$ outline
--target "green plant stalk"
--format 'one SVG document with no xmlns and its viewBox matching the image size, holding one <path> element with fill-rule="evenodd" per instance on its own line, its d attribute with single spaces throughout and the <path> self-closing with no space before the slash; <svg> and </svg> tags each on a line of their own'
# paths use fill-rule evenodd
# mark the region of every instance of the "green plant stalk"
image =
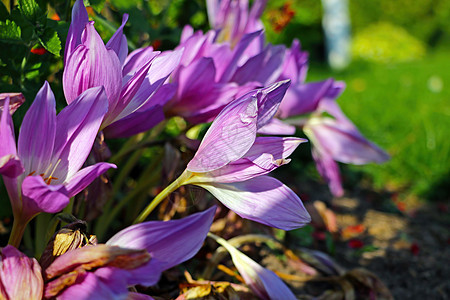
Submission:
<svg viewBox="0 0 450 300">
<path fill-rule="evenodd" d="M 169 194 L 173 192 L 181 186 L 186 184 L 187 180 L 191 178 L 193 175 L 192 173 L 186 170 L 180 175 L 180 176 L 162 191 L 154 198 L 151 202 L 141 213 L 135 220 L 133 223 L 134 224 L 140 223 L 144 221 L 149 215 L 158 205 L 160 203 L 166 198 L 167 198 Z"/>
<path fill-rule="evenodd" d="M 15 248 L 19 248 L 25 229 L 28 222 L 25 223 L 18 221 L 21 218 L 14 218 L 12 230 L 9 239 L 8 244 L 14 246 Z"/>
</svg>

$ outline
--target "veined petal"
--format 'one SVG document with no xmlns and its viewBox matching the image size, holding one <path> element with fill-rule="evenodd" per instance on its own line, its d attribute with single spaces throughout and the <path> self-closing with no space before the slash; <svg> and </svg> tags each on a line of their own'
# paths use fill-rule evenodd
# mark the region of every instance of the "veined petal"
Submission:
<svg viewBox="0 0 450 300">
<path fill-rule="evenodd" d="M 258 91 L 257 97 L 258 99 L 258 115 L 257 128 L 259 129 L 269 123 L 277 111 L 284 96 L 286 92 L 290 85 L 290 80 L 285 80 L 272 84 L 269 86 Z"/>
<path fill-rule="evenodd" d="M 273 118 L 268 123 L 259 129 L 258 128 L 258 132 L 259 134 L 270 135 L 294 135 L 296 131 L 296 127 L 292 125 L 285 123 L 279 119 Z"/>
<path fill-rule="evenodd" d="M 81 44 L 81 40 L 82 32 L 85 28 L 86 25 L 89 21 L 87 12 L 83 2 L 83 0 L 77 0 L 74 5 L 72 9 L 72 18 L 71 23 L 66 41 L 65 47 L 64 60 L 64 65 L 67 66 L 67 61 L 70 56 L 76 47 Z"/>
<path fill-rule="evenodd" d="M 329 91 L 333 89 L 333 79 L 328 79 L 328 80 L 317 82 L 313 82 L 305 84 L 301 84 L 291 85 L 286 94 L 285 98 L 282 102 L 279 110 L 278 115 L 280 118 L 284 118 L 310 113 L 316 110 L 321 100 L 325 98 L 329 92 Z"/>
<path fill-rule="evenodd" d="M 42 299 L 43 293 L 43 288 L 44 284 L 39 263 L 33 258 L 29 258 L 18 250 L 12 246 L 9 245 L 3 248 L 0 248 L 0 299 L 24 299 L 37 300 Z"/>
<path fill-rule="evenodd" d="M 88 186 L 92 181 L 104 173 L 111 168 L 116 168 L 115 164 L 105 163 L 97 163 L 97 164 L 84 168 L 77 172 L 70 180 L 66 186 L 67 192 L 69 197 L 73 197 Z"/>
<path fill-rule="evenodd" d="M 268 176 L 261 176 L 243 182 L 231 183 L 200 183 L 195 185 L 203 187 L 216 197 L 219 201 L 242 217 L 248 219 L 270 226 L 286 230 L 292 230 L 303 226 L 310 222 L 310 217 L 299 198 L 293 191 L 276 179 Z"/>
<path fill-rule="evenodd" d="M 146 249 L 151 254 L 152 259 L 148 265 L 133 271 L 139 280 L 138 273 L 142 276 L 139 283 L 143 285 L 150 285 L 155 283 L 155 275 L 159 276 L 158 272 L 161 272 L 185 261 L 189 259 L 196 254 L 201 247 L 212 223 L 216 208 L 215 206 L 203 212 L 194 214 L 188 217 L 178 220 L 173 220 L 164 222 L 160 221 L 152 221 L 134 225 L 122 230 L 107 241 L 107 245 L 125 246 L 137 249 Z M 146 269 L 150 272 L 141 272 Z M 154 266 L 153 271 L 150 270 Z"/>
<path fill-rule="evenodd" d="M 152 101 L 155 94 L 164 83 L 176 67 L 178 66 L 180 58 L 184 50 L 176 50 L 174 51 L 167 51 L 157 56 L 153 61 L 147 74 L 138 91 L 135 95 L 118 116 L 116 120 L 123 118 L 138 110 L 149 101 Z"/>
<path fill-rule="evenodd" d="M 66 182 L 82 167 L 91 149 L 107 109 L 107 101 L 104 89 L 103 87 L 96 87 L 83 92 L 77 99 L 66 107 L 58 114 L 56 122 L 57 124 L 55 145 L 53 155 L 54 177 L 56 177 L 59 183 Z"/>
<path fill-rule="evenodd" d="M 161 122 L 165 119 L 164 112 L 160 105 L 157 105 L 146 110 L 139 110 L 131 114 L 126 117 L 119 120 L 106 127 L 103 131 L 106 138 L 120 138 L 129 137 L 142 132 L 149 130 Z"/>
<path fill-rule="evenodd" d="M 293 85 L 302 84 L 305 80 L 308 67 L 308 56 L 309 56 L 307 52 L 302 52 L 301 49 L 300 43 L 298 39 L 294 39 L 291 45 L 290 49 L 287 49 L 285 59 L 283 63 L 283 71 L 281 75 L 281 79 L 291 79 Z"/>
<path fill-rule="evenodd" d="M 199 173 L 188 183 L 196 184 L 192 182 L 206 182 L 229 183 L 245 181 L 258 176 L 264 175 L 289 162 L 290 160 L 286 158 L 302 143 L 307 140 L 293 137 L 289 138 L 273 137 L 257 137 L 255 142 L 248 152 L 242 158 L 230 163 L 219 169 L 205 173 Z"/>
<path fill-rule="evenodd" d="M 47 81 L 39 91 L 33 103 L 27 112 L 23 120 L 20 130 L 18 142 L 18 154 L 24 166 L 26 175 L 34 171 L 37 175 L 45 171 L 51 160 L 54 145 L 56 128 L 56 118 L 55 97 L 48 83 Z"/>
<path fill-rule="evenodd" d="M 113 35 L 106 45 L 107 48 L 113 50 L 117 55 L 122 66 L 127 56 L 128 52 L 128 48 L 126 36 L 123 33 L 123 29 L 128 19 L 128 14 L 124 14 L 123 16 L 122 23 L 121 25 Z"/>
<path fill-rule="evenodd" d="M 7 107 L 8 107 L 11 115 L 24 103 L 25 99 L 22 93 L 0 93 L 0 109 L 3 110 Z M 8 97 L 9 99 L 9 103 L 7 106 L 5 102 Z"/>
<path fill-rule="evenodd" d="M 95 273 L 88 272 L 80 276 L 77 280 L 75 284 L 70 286 L 61 293 L 56 299 L 69 300 L 75 299 L 84 300 L 92 299 L 105 300 L 123 300 L 127 299 L 128 292 L 126 278 L 127 273 L 122 270 L 114 268 L 101 268 L 94 272 Z M 105 274 L 108 270 L 110 274 Z"/>
<path fill-rule="evenodd" d="M 9 177 L 14 178 L 18 176 L 24 172 L 24 169 L 20 160 L 17 155 L 14 132 L 14 129 L 10 112 L 8 108 L 10 105 L 10 99 L 8 95 L 4 102 L 4 108 L 1 114 L 0 125 L 0 142 L 2 146 L 0 149 L 0 174 Z"/>
<path fill-rule="evenodd" d="M 316 147 L 322 152 L 328 153 L 334 160 L 346 163 L 359 165 L 373 162 L 380 163 L 387 161 L 390 156 L 380 148 L 366 139 L 357 129 L 357 128 L 346 123 L 340 123 L 340 121 L 326 117 L 311 119 L 304 128 L 305 133 L 310 137 Z"/>
<path fill-rule="evenodd" d="M 253 95 L 248 94 L 232 102 L 224 108 L 216 118 L 205 135 L 194 157 L 188 164 L 187 169 L 192 172 L 206 172 L 215 170 L 220 168 L 232 161 L 239 159 L 250 149 L 256 137 L 256 129 L 258 114 L 257 98 Z"/>
<path fill-rule="evenodd" d="M 344 191 L 342 187 L 342 182 L 338 164 L 335 162 L 331 156 L 318 150 L 313 147 L 312 150 L 312 155 L 316 165 L 317 170 L 322 177 L 327 183 L 329 187 L 332 194 L 336 197 L 340 197 L 344 195 Z"/>
<path fill-rule="evenodd" d="M 42 212 L 55 213 L 60 211 L 69 204 L 69 198 L 66 190 L 63 185 L 48 185 L 41 176 L 26 176 L 22 184 L 22 213 L 25 219 L 33 217 L 36 214 Z"/>
<path fill-rule="evenodd" d="M 63 75 L 63 82 L 64 94 L 68 104 L 74 101 L 81 93 L 90 88 L 104 86 L 110 107 L 114 107 L 119 98 L 122 84 L 122 71 L 119 59 L 114 51 L 106 48 L 101 38 L 95 29 L 92 23 L 88 23 L 82 36 L 81 43 L 74 51 L 67 61 Z"/>
<path fill-rule="evenodd" d="M 218 242 L 230 253 L 234 264 L 244 279 L 246 284 L 251 288 L 253 292 L 261 298 L 266 300 L 277 299 L 295 300 L 296 298 L 292 292 L 275 273 L 265 268 L 264 268 L 249 257 L 221 238 Z"/>
<path fill-rule="evenodd" d="M 136 49 L 128 55 L 124 63 L 123 69 L 122 72 L 123 76 L 127 75 L 128 74 L 133 73 L 147 63 L 147 62 L 152 60 L 162 52 L 158 51 L 153 51 L 153 47 L 149 46 L 150 47 Z"/>
</svg>

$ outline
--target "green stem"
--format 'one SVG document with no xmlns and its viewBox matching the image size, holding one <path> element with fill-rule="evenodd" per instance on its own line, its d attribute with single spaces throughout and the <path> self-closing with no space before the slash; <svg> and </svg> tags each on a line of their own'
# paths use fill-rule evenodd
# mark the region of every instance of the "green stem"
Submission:
<svg viewBox="0 0 450 300">
<path fill-rule="evenodd" d="M 18 248 L 21 242 L 26 226 L 28 222 L 24 223 L 20 221 L 17 221 L 21 218 L 14 218 L 13 226 L 12 229 L 8 244 L 13 246 L 16 248 Z"/>
<path fill-rule="evenodd" d="M 179 176 L 179 177 L 162 191 L 154 198 L 151 202 L 141 213 L 135 220 L 133 224 L 135 224 L 143 222 L 149 215 L 158 205 L 160 203 L 166 198 L 168 197 L 168 195 L 177 189 L 181 186 L 185 184 L 188 179 L 192 176 L 192 173 L 186 170 Z"/>
</svg>

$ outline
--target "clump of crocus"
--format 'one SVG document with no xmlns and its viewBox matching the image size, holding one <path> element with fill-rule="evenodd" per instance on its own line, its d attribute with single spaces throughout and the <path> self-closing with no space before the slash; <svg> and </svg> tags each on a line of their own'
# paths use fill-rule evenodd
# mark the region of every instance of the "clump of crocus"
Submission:
<svg viewBox="0 0 450 300">
<path fill-rule="evenodd" d="M 107 137 L 126 137 L 149 129 L 164 119 L 162 107 L 173 93 L 168 86 L 164 92 L 156 93 L 178 64 L 183 50 L 161 53 L 150 48 L 136 50 L 128 56 L 128 48 L 123 29 L 129 15 L 124 15 L 122 24 L 106 45 L 104 43 L 94 27 L 93 22 L 89 22 L 88 16 L 82 0 L 77 0 L 72 10 L 72 20 L 66 43 L 65 56 L 65 67 L 63 75 L 63 87 L 67 103 L 71 103 L 77 96 L 88 88 L 104 86 L 108 101 L 108 110 L 102 123 L 101 128 Z"/>
<path fill-rule="evenodd" d="M 199 186 L 207 190 L 226 206 L 242 217 L 274 227 L 289 230 L 301 227 L 310 221 L 310 217 L 299 198 L 292 190 L 276 179 L 265 175 L 290 161 L 286 158 L 305 140 L 299 138 L 257 137 L 257 131 L 272 119 L 290 82 L 286 81 L 274 84 L 266 88 L 253 91 L 232 102 L 223 109 L 211 125 L 204 137 L 194 157 L 189 163 L 181 176 L 157 196 L 137 220 L 142 221 L 167 194 L 182 185 L 190 184 Z"/>
<path fill-rule="evenodd" d="M 35 100 L 27 112 L 22 123 L 16 148 L 15 138 L 11 116 L 8 109 L 3 109 L 0 126 L 0 139 L 3 145 L 1 149 L 0 157 L 7 160 L 0 169 L 12 206 L 14 218 L 13 230 L 10 239 L 12 245 L 18 246 L 26 225 L 33 217 L 41 212 L 55 213 L 63 209 L 69 203 L 69 199 L 85 188 L 96 178 L 114 165 L 107 163 L 100 163 L 81 169 L 90 151 L 107 109 L 107 99 L 102 87 L 93 88 L 85 91 L 56 116 L 55 99 L 47 81 L 38 93 Z M 4 105 L 9 106 L 8 99 Z"/>
</svg>

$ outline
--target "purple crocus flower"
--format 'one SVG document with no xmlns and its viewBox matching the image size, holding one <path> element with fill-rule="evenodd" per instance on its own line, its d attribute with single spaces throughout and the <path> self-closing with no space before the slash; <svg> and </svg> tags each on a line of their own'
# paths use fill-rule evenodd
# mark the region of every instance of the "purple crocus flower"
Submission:
<svg viewBox="0 0 450 300">
<path fill-rule="evenodd" d="M 269 122 L 275 113 L 284 94 L 290 83 L 285 81 L 249 93 L 234 101 L 224 108 L 214 121 L 204 137 L 194 157 L 189 163 L 184 175 L 186 179 L 182 184 L 193 184 L 204 188 L 210 192 L 226 206 L 241 216 L 267 225 L 287 230 L 298 228 L 309 222 L 310 218 L 301 201 L 293 191 L 276 179 L 265 175 L 280 166 L 290 161 L 286 159 L 304 139 L 297 138 L 256 137 L 257 130 Z"/>
<path fill-rule="evenodd" d="M 214 218 L 216 207 L 212 207 L 206 211 L 194 214 L 183 219 L 163 222 L 155 221 L 134 225 L 121 231 L 114 236 L 105 244 L 91 245 L 69 251 L 56 258 L 51 264 L 42 271 L 36 260 L 30 259 L 11 246 L 2 249 L 0 267 L 0 295 L 7 293 L 6 299 L 38 299 L 44 298 L 73 299 L 146 299 L 152 299 L 147 295 L 128 292 L 128 287 L 136 285 L 150 286 L 157 283 L 162 271 L 184 262 L 194 256 L 202 246 Z"/>
<path fill-rule="evenodd" d="M 106 45 L 104 43 L 94 27 L 93 22 L 89 22 L 87 13 L 82 0 L 77 0 L 72 10 L 72 20 L 66 44 L 65 57 L 65 67 L 63 75 L 63 87 L 67 102 L 70 103 L 85 90 L 92 87 L 104 86 L 108 100 L 108 111 L 101 125 L 107 137 L 126 137 L 149 129 L 164 119 L 162 107 L 167 100 L 168 93 L 156 93 L 178 64 L 182 50 L 161 54 L 150 47 L 143 49 L 139 49 L 127 56 L 128 50 L 123 28 L 129 16 L 124 14 L 123 23 Z M 142 117 L 142 113 L 147 114 L 148 118 Z M 134 112 L 138 116 L 133 116 Z"/>
<path fill-rule="evenodd" d="M 311 116 L 303 127 L 303 130 L 310 139 L 313 145 L 312 153 L 318 170 L 320 174 L 327 182 L 333 195 L 342 197 L 343 193 L 339 168 L 336 162 L 348 163 L 358 165 L 370 163 L 383 163 L 389 159 L 389 155 L 376 145 L 367 140 L 358 130 L 354 125 L 343 113 L 335 101 L 328 99 L 321 102 L 316 112 Z M 322 115 L 323 111 L 327 113 L 332 117 Z"/>
<path fill-rule="evenodd" d="M 9 108 L 11 116 L 21 105 L 22 105 L 25 100 L 25 99 L 22 93 L 0 93 L 0 109 L 3 110 L 5 106 L 5 102 L 9 97 Z"/>
<path fill-rule="evenodd" d="M 285 299 L 287 300 L 296 299 L 295 295 L 292 292 L 274 272 L 263 267 L 246 255 L 234 247 L 225 240 L 212 234 L 208 235 L 213 238 L 230 253 L 232 260 L 245 282 L 260 299 L 270 300 L 271 299 Z"/>
<path fill-rule="evenodd" d="M 16 147 L 11 116 L 8 110 L 4 109 L 1 116 L 0 139 L 2 144 L 0 158 L 9 157 L 7 169 L 2 161 L 1 173 L 11 201 L 14 217 L 14 224 L 23 230 L 28 221 L 40 212 L 56 213 L 69 204 L 69 199 L 86 187 L 97 177 L 115 165 L 107 163 L 100 163 L 81 169 L 89 153 L 107 109 L 107 99 L 103 88 L 99 87 L 90 89 L 84 92 L 56 116 L 55 99 L 48 83 L 45 82 L 25 116 L 23 120 L 18 139 L 18 150 Z M 22 234 L 18 232 L 17 239 L 14 244 L 18 245 Z"/>
</svg>

